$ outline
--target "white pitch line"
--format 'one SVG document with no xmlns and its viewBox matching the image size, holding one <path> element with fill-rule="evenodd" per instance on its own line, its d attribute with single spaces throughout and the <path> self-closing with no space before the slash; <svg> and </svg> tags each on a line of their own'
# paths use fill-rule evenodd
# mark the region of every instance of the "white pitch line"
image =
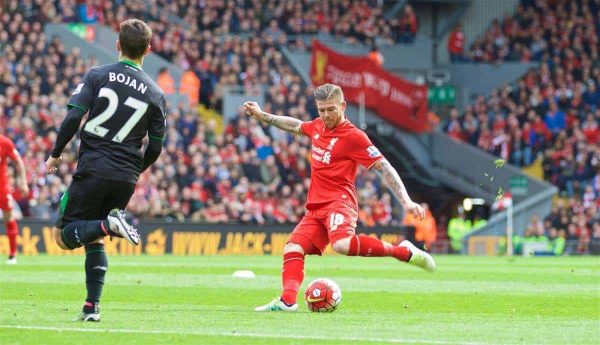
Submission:
<svg viewBox="0 0 600 345">
<path fill-rule="evenodd" d="M 417 343 L 439 345 L 492 345 L 488 343 L 471 342 L 455 341 L 431 340 L 394 338 L 377 338 L 355 337 L 332 337 L 309 335 L 286 335 L 264 334 L 241 332 L 200 332 L 160 330 L 113 329 L 86 328 L 64 327 L 36 326 L 6 325 L 0 325 L 0 328 L 9 329 L 41 330 L 48 331 L 67 331 L 97 333 L 123 333 L 146 334 L 166 334 L 187 335 L 210 336 L 246 337 L 253 338 L 296 339 L 303 340 L 354 341 L 399 344 L 412 344 Z"/>
</svg>

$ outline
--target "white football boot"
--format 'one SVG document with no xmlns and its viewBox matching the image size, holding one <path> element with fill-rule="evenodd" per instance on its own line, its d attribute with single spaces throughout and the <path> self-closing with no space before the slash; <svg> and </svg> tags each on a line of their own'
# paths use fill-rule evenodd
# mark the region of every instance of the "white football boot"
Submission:
<svg viewBox="0 0 600 345">
<path fill-rule="evenodd" d="M 134 245 L 138 245 L 140 241 L 140 236 L 136 228 L 127 223 L 124 211 L 117 209 L 112 209 L 107 217 L 107 219 L 110 224 L 110 231 L 113 236 L 124 238 L 129 242 Z"/>
<path fill-rule="evenodd" d="M 100 314 L 98 313 L 86 313 L 82 312 L 82 314 L 76 319 L 74 321 L 93 322 L 100 322 Z"/>
<path fill-rule="evenodd" d="M 408 248 L 411 252 L 411 257 L 408 263 L 422 268 L 426 270 L 431 272 L 436 269 L 436 265 L 434 260 L 432 256 L 428 253 L 416 247 L 414 244 L 407 240 L 403 240 L 399 245 L 400 246 Z"/>
<path fill-rule="evenodd" d="M 293 312 L 297 311 L 298 307 L 297 303 L 290 306 L 288 306 L 282 301 L 281 301 L 280 297 L 278 297 L 274 299 L 269 303 L 265 305 L 261 306 L 255 308 L 255 311 L 261 312 L 268 311 L 274 311 Z"/>
</svg>

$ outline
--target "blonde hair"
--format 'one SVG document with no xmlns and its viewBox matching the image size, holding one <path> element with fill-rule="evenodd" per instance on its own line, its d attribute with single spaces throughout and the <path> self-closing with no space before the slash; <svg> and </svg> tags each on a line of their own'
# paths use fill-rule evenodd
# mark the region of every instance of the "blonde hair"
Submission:
<svg viewBox="0 0 600 345">
<path fill-rule="evenodd" d="M 330 100 L 335 98 L 339 98 L 340 102 L 344 100 L 343 90 L 337 85 L 327 83 L 318 87 L 314 91 L 314 96 L 317 101 L 325 101 Z"/>
</svg>

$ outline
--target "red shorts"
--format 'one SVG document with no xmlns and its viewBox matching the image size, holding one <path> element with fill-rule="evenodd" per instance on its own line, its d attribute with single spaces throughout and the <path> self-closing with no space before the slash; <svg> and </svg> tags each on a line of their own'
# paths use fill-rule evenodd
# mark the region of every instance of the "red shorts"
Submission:
<svg viewBox="0 0 600 345">
<path fill-rule="evenodd" d="M 8 211 L 13 209 L 13 198 L 11 194 L 7 192 L 1 191 L 0 192 L 0 209 L 4 211 Z"/>
<path fill-rule="evenodd" d="M 327 244 L 336 242 L 338 240 L 355 234 L 358 216 L 358 212 L 351 206 L 342 202 L 334 202 L 316 210 L 309 210 L 303 217 L 294 229 L 287 243 L 294 243 L 300 245 L 304 250 L 306 254 L 312 254 L 321 255 Z"/>
</svg>

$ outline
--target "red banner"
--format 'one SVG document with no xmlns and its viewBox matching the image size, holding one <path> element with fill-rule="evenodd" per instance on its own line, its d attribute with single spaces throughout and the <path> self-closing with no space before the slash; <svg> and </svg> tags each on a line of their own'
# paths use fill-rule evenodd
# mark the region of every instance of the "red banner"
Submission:
<svg viewBox="0 0 600 345">
<path fill-rule="evenodd" d="M 398 126 L 407 130 L 418 133 L 431 131 L 427 118 L 427 85 L 418 85 L 400 78 L 386 71 L 367 57 L 359 57 L 340 54 L 330 49 L 317 41 L 313 41 L 313 50 L 311 62 L 311 78 L 314 85 L 329 83 L 338 85 L 342 88 L 346 100 L 353 103 L 358 103 L 363 93 L 365 106 L 374 109 L 381 117 Z"/>
</svg>

